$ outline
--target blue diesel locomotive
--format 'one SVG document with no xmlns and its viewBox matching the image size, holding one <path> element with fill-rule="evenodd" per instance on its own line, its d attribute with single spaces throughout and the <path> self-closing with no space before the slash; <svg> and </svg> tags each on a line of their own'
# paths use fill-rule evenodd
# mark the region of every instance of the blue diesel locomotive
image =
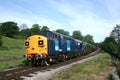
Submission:
<svg viewBox="0 0 120 80">
<path fill-rule="evenodd" d="M 71 37 L 66 36 L 59 33 L 47 30 L 40 33 L 42 34 L 39 35 L 34 35 L 29 37 L 25 42 L 26 51 L 27 59 L 29 60 L 30 64 L 34 65 L 38 65 L 45 64 L 47 65 L 51 63 L 55 63 L 59 61 L 65 61 L 67 59 L 71 59 L 69 58 L 76 57 L 82 55 L 84 55 L 86 53 L 85 50 L 86 44 L 83 42 L 79 40 L 71 38 Z"/>
</svg>

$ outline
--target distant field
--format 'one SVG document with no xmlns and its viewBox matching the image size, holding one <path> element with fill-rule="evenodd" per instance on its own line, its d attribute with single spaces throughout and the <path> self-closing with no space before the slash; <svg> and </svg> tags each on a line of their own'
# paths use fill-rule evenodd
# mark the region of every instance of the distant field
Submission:
<svg viewBox="0 0 120 80">
<path fill-rule="evenodd" d="M 3 35 L 3 44 L 1 48 L 0 46 L 0 71 L 7 68 L 15 67 L 22 64 L 22 61 L 25 59 L 21 57 L 23 56 L 21 55 L 25 54 L 24 41 L 24 39 L 16 39 L 5 37 Z"/>
<path fill-rule="evenodd" d="M 110 62 L 110 56 L 107 54 L 103 54 L 99 56 L 98 56 L 95 58 L 89 61 L 83 63 L 79 65 L 74 66 L 76 67 L 70 68 L 70 69 L 65 71 L 61 73 L 57 76 L 50 80 L 110 80 L 108 79 L 109 77 L 109 72 L 111 71 Z"/>
</svg>

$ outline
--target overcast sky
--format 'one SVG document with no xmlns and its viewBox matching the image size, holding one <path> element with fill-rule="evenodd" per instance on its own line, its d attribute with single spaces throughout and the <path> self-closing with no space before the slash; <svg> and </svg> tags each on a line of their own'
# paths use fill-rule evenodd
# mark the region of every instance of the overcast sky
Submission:
<svg viewBox="0 0 120 80">
<path fill-rule="evenodd" d="M 70 32 L 71 35 L 74 30 L 79 30 L 81 31 L 83 35 L 89 34 L 93 35 L 93 38 L 95 42 L 103 41 L 105 37 L 109 36 L 109 35 L 111 31 L 115 25 L 120 23 L 120 0 L 0 0 L 0 23 L 8 21 L 14 21 L 18 23 L 18 25 L 21 25 L 23 23 L 28 24 L 26 25 L 30 28 L 32 25 L 33 24 L 37 23 L 38 24 L 41 26 L 45 25 L 49 27 L 50 29 L 51 30 L 62 29 L 66 30 Z"/>
</svg>

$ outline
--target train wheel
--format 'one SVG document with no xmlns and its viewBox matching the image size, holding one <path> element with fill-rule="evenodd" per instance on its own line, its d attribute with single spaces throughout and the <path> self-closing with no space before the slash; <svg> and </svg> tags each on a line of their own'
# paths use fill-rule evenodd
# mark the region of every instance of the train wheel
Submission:
<svg viewBox="0 0 120 80">
<path fill-rule="evenodd" d="M 41 66 L 48 66 L 49 65 L 47 61 L 45 60 L 44 59 L 41 63 Z"/>
<path fill-rule="evenodd" d="M 81 55 L 81 53 L 78 53 L 78 57 L 82 56 Z"/>
<path fill-rule="evenodd" d="M 63 56 L 63 60 L 66 61 L 67 57 L 64 53 Z"/>
<path fill-rule="evenodd" d="M 48 64 L 55 64 L 56 63 L 56 59 L 53 57 L 48 57 L 46 60 Z"/>
<path fill-rule="evenodd" d="M 30 61 L 29 65 L 34 66 L 35 64 L 35 63 L 34 59 L 31 59 L 31 63 Z"/>
<path fill-rule="evenodd" d="M 57 56 L 57 60 L 61 62 L 65 61 L 67 56 L 64 54 L 58 54 Z"/>
</svg>

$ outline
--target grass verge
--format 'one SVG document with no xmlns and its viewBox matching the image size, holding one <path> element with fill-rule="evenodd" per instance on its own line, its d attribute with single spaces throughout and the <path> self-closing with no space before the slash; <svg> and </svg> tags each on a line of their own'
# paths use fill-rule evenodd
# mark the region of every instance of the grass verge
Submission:
<svg viewBox="0 0 120 80">
<path fill-rule="evenodd" d="M 10 61 L 4 61 L 0 62 L 1 66 L 0 64 L 0 71 L 2 71 L 6 69 L 8 69 L 17 67 L 22 66 L 23 62 L 25 59 L 18 59 L 20 60 Z"/>
<path fill-rule="evenodd" d="M 68 70 L 64 71 L 57 76 L 51 79 L 52 80 L 108 80 L 109 74 L 111 67 L 109 66 L 110 64 L 110 56 L 107 54 L 102 54 L 89 61 L 87 61 L 79 65 L 77 65 L 73 67 Z"/>
<path fill-rule="evenodd" d="M 24 41 L 24 39 L 19 39 L 9 38 L 4 36 L 2 37 L 3 43 L 3 44 L 0 48 L 0 71 L 4 70 L 4 69 L 16 67 L 23 64 L 23 61 L 26 59 L 22 58 L 23 54 L 25 54 Z"/>
</svg>

